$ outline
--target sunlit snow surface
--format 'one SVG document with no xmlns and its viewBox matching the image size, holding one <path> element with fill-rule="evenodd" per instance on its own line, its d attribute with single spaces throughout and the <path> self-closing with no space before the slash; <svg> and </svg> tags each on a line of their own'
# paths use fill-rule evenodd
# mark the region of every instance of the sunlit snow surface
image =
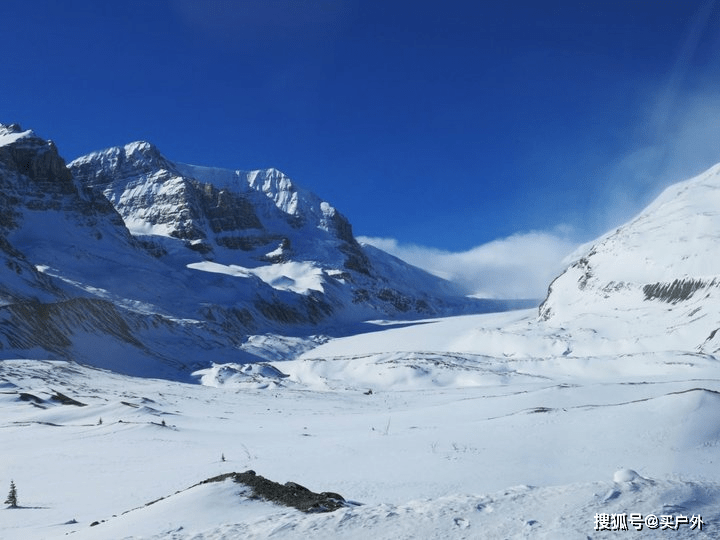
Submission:
<svg viewBox="0 0 720 540">
<path fill-rule="evenodd" d="M 323 270 L 310 262 L 290 262 L 274 264 L 252 268 L 247 268 L 236 265 L 225 265 L 209 261 L 187 264 L 188 268 L 205 272 L 223 274 L 238 277 L 247 277 L 254 275 L 272 287 L 279 290 L 287 290 L 302 294 L 312 290 L 323 291 Z"/>
<path fill-rule="evenodd" d="M 62 538 L 88 539 L 371 538 L 568 538 L 717 538 L 720 519 L 720 414 L 718 363 L 714 356 L 685 352 L 636 350 L 623 354 L 575 354 L 576 350 L 592 348 L 592 334 L 570 335 L 538 323 L 533 311 L 390 324 L 378 320 L 377 331 L 329 341 L 317 336 L 308 340 L 255 336 L 247 345 L 269 360 L 296 354 L 295 360 L 252 365 L 220 364 L 197 373 L 198 385 L 128 377 L 66 363 L 21 360 L 0 362 L 1 482 L 16 481 L 21 510 L 1 510 L 0 535 L 3 539 Z M 334 491 L 359 504 L 327 514 L 307 514 L 250 498 L 241 486 L 228 482 L 190 487 L 221 473 L 249 469 L 277 482 L 295 481 L 315 491 Z M 680 524 L 677 530 L 595 531 L 595 515 L 606 514 L 702 515 L 702 532 Z M 86 405 L 63 404 L 52 397 L 59 393 Z"/>
<path fill-rule="evenodd" d="M 19 140 L 31 137 L 35 135 L 31 130 L 21 131 L 14 131 L 9 129 L 5 129 L 3 125 L 3 128 L 0 128 L 0 146 L 9 145 L 15 143 Z"/>
</svg>

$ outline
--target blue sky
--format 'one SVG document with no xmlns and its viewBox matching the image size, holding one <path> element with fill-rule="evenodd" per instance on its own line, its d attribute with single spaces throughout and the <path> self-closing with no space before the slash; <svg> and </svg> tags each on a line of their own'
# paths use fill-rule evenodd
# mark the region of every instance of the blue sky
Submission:
<svg viewBox="0 0 720 540">
<path fill-rule="evenodd" d="M 143 139 L 154 143 L 170 159 L 198 164 L 247 169 L 274 166 L 330 202 L 352 221 L 355 233 L 410 259 L 439 261 L 483 251 L 490 262 L 500 255 L 490 247 L 503 245 L 507 260 L 546 245 L 554 261 L 577 243 L 587 241 L 631 217 L 667 184 L 698 173 L 720 160 L 720 6 L 713 1 L 607 1 L 483 2 L 459 0 L 260 0 L 90 1 L 4 0 L 0 6 L 1 33 L 0 122 L 16 122 L 54 140 L 67 160 L 97 149 Z M 526 266 L 553 266 L 539 259 Z"/>
</svg>

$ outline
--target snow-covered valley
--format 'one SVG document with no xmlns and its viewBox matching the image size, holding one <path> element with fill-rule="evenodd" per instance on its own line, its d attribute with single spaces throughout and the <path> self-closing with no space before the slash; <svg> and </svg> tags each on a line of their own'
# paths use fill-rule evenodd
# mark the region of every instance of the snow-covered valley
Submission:
<svg viewBox="0 0 720 540">
<path fill-rule="evenodd" d="M 703 531 L 682 523 L 672 535 L 682 538 L 714 538 L 719 517 L 720 478 L 716 464 L 720 442 L 720 381 L 715 357 L 684 352 L 663 352 L 591 357 L 519 355 L 515 358 L 481 354 L 503 340 L 498 325 L 532 323 L 535 311 L 470 316 L 422 322 L 328 342 L 292 361 L 246 366 L 219 365 L 197 374 L 204 385 L 128 377 L 70 363 L 15 360 L 0 362 L 4 471 L 17 485 L 21 509 L 3 512 L 3 538 L 103 538 L 482 538 L 596 538 L 596 514 L 702 516 Z M 280 483 L 294 481 L 316 492 L 337 492 L 353 504 L 330 513 L 306 513 L 251 498 L 234 482 L 195 485 L 220 474 L 248 470 Z M 643 530 L 625 535 L 653 538 L 661 531 L 643 526 Z M 535 339 L 539 351 L 547 337 L 528 331 L 525 346 Z"/>
</svg>

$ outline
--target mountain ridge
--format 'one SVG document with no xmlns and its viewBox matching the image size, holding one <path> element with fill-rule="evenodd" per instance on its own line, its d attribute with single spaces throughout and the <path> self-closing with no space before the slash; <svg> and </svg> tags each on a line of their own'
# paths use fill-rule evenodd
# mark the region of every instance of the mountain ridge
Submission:
<svg viewBox="0 0 720 540">
<path fill-rule="evenodd" d="M 241 348 L 252 335 L 272 333 L 294 336 L 344 333 L 371 318 L 413 318 L 508 308 L 508 303 L 463 298 L 452 285 L 377 250 L 358 244 L 349 221 L 325 200 L 301 188 L 277 169 L 243 172 L 173 163 L 150 143 L 138 142 L 89 154 L 65 165 L 54 144 L 14 125 L 0 127 L 0 181 L 4 187 L 1 202 L 8 211 L 2 225 L 0 253 L 5 262 L 0 279 L 1 355 L 73 360 L 132 374 L 186 378 L 189 372 L 216 362 L 254 362 L 262 360 Z M 96 347 L 106 339 L 102 356 Z"/>
</svg>

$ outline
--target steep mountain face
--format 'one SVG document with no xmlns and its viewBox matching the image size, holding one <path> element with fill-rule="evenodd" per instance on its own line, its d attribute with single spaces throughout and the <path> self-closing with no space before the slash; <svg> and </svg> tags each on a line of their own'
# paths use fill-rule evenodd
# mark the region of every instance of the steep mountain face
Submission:
<svg viewBox="0 0 720 540">
<path fill-rule="evenodd" d="M 650 350 L 673 343 L 702 352 L 714 353 L 720 349 L 720 340 L 717 331 L 720 327 L 720 270 L 718 254 L 720 247 L 720 164 L 694 178 L 671 186 L 633 220 L 600 238 L 581 253 L 571 265 L 551 284 L 547 297 L 539 309 L 540 319 L 550 325 L 595 328 L 611 328 L 610 335 L 637 348 Z"/>
<path fill-rule="evenodd" d="M 148 373 L 159 375 L 176 372 L 180 362 L 145 345 L 139 335 L 157 322 L 149 311 L 140 309 L 141 303 L 125 294 L 131 287 L 118 285 L 123 276 L 154 274 L 167 270 L 145 251 L 124 226 L 122 219 L 107 199 L 77 182 L 52 143 L 16 125 L 0 126 L 0 263 L 0 353 L 5 359 L 17 355 L 71 359 L 98 364 L 132 366 L 139 363 L 148 364 Z M 186 333 L 169 321 L 167 333 Z M 98 349 L 103 350 L 103 361 L 99 362 Z"/>
<path fill-rule="evenodd" d="M 15 125 L 0 127 L 0 353 L 5 359 L 16 356 L 71 359 L 127 373 L 176 378 L 213 362 L 249 362 L 258 360 L 245 345 L 250 336 L 271 333 L 293 336 L 342 333 L 366 318 L 414 317 L 502 308 L 502 304 L 466 299 L 456 294 L 453 286 L 376 249 L 359 245 L 346 218 L 321 198 L 296 186 L 288 177 L 275 169 L 241 172 L 172 163 L 149 143 L 134 143 L 85 156 L 66 166 L 53 144 Z"/>
<path fill-rule="evenodd" d="M 121 242 L 132 243 L 132 239 L 123 226 L 121 218 L 107 201 L 86 189 L 75 181 L 53 143 L 39 138 L 31 130 L 24 131 L 17 125 L 0 125 L 0 257 L 2 261 L 0 288 L 0 305 L 33 299 L 47 300 L 62 297 L 62 290 L 40 271 L 30 255 L 34 252 L 52 251 L 58 236 L 64 236 L 68 242 L 79 232 L 77 239 L 85 243 L 89 236 L 95 242 L 101 239 L 103 225 L 119 234 Z M 47 264 L 50 259 L 44 258 L 41 264 Z"/>
<path fill-rule="evenodd" d="M 246 171 L 218 169 L 171 162 L 149 143 L 137 142 L 80 157 L 69 165 L 74 177 L 92 190 L 101 191 L 118 211 L 131 234 L 160 260 L 172 267 L 234 277 L 238 288 L 249 290 L 246 297 L 258 289 L 258 280 L 268 286 L 272 293 L 254 301 L 252 306 L 269 319 L 281 322 L 309 323 L 358 321 L 368 317 L 418 316 L 496 307 L 462 298 L 450 283 L 413 268 L 383 252 L 359 244 L 354 237 L 349 221 L 326 201 L 299 186 L 277 169 Z M 293 293 L 296 299 L 290 302 L 277 298 L 280 293 Z M 303 305 L 299 313 L 291 304 L 299 302 Z M 399 278 L 400 273 L 412 274 L 412 279 Z"/>
<path fill-rule="evenodd" d="M 161 155 L 157 148 L 144 141 L 91 154 L 69 164 L 74 176 L 93 189 L 102 191 L 123 218 L 129 230 L 135 235 L 150 241 L 166 237 L 181 240 L 185 246 L 214 261 L 248 262 L 252 264 L 290 260 L 318 261 L 370 274 L 369 263 L 353 236 L 349 222 L 329 204 L 310 192 L 297 188 L 289 178 L 275 169 L 243 172 L 172 163 Z"/>
</svg>

